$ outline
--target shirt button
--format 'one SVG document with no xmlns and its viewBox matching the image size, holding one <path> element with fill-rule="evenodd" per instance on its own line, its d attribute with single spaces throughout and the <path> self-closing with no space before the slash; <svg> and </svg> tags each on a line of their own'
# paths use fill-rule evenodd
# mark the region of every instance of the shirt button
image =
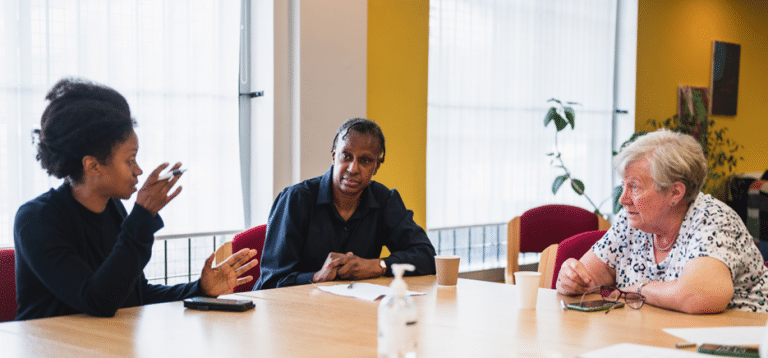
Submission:
<svg viewBox="0 0 768 358">
<path fill-rule="evenodd" d="M 348 230 L 348 226 L 345 226 L 344 229 L 346 233 Z"/>
</svg>

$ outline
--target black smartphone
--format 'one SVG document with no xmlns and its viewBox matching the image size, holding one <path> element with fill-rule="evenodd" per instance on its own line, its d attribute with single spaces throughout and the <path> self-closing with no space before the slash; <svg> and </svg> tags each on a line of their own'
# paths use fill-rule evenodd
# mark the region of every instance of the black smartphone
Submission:
<svg viewBox="0 0 768 358">
<path fill-rule="evenodd" d="M 192 298 L 184 299 L 184 307 L 192 309 L 208 311 L 209 310 L 226 311 L 243 312 L 254 308 L 255 306 L 251 300 L 242 300 L 222 299 L 207 297 L 194 297 Z"/>
<path fill-rule="evenodd" d="M 703 353 L 717 355 L 740 357 L 750 357 L 759 358 L 759 352 L 758 348 L 751 347 L 733 346 L 724 345 L 706 344 L 702 344 L 698 349 L 698 353 Z"/>
<path fill-rule="evenodd" d="M 625 305 L 623 302 L 610 301 L 599 299 L 601 300 L 594 300 L 581 302 L 581 305 L 577 302 L 573 303 L 567 305 L 567 308 L 580 311 L 589 312 L 599 311 L 606 310 L 612 307 L 614 308 L 612 309 L 621 308 Z"/>
</svg>

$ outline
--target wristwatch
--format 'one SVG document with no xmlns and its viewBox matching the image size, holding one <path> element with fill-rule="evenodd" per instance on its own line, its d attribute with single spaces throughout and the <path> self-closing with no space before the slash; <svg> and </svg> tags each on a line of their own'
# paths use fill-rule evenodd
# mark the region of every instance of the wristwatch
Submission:
<svg viewBox="0 0 768 358">
<path fill-rule="evenodd" d="M 379 262 L 379 264 L 383 271 L 381 275 L 382 276 L 384 276 L 386 274 L 387 268 L 386 262 L 382 259 L 380 259 Z"/>
</svg>

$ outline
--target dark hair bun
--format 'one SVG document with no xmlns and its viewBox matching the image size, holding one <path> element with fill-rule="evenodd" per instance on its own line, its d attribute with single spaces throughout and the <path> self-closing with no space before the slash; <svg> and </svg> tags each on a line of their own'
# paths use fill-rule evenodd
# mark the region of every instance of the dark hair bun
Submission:
<svg viewBox="0 0 768 358">
<path fill-rule="evenodd" d="M 83 175 L 82 158 L 88 155 L 94 156 L 100 161 L 106 163 L 111 156 L 112 147 L 127 139 L 132 132 L 136 122 L 131 118 L 128 104 L 124 97 L 112 88 L 81 79 L 65 78 L 54 85 L 45 97 L 50 102 L 41 118 L 41 129 L 33 131 L 38 137 L 37 159 L 48 173 L 58 178 L 68 177 L 76 182 L 80 181 Z"/>
</svg>

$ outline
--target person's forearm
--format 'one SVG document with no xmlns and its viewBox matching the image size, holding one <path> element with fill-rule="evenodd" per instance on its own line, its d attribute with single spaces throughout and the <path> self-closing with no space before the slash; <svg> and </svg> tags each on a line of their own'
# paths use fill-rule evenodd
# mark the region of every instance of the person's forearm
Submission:
<svg viewBox="0 0 768 358">
<path fill-rule="evenodd" d="M 392 252 L 390 256 L 392 258 L 391 263 L 409 263 L 414 265 L 416 271 L 410 272 L 406 272 L 406 275 L 426 275 L 435 274 L 435 265 L 434 258 L 435 254 L 433 250 L 432 246 L 422 245 L 416 245 L 418 246 L 413 246 L 403 251 Z M 386 264 L 389 268 L 390 263 Z"/>
<path fill-rule="evenodd" d="M 689 260 L 685 265 L 678 279 L 664 282 L 650 282 L 644 286 L 641 292 L 646 298 L 646 302 L 652 305 L 665 308 L 693 314 L 714 313 L 723 312 L 733 298 L 734 288 L 729 268 L 722 262 L 716 259 L 708 257 L 700 257 Z"/>
<path fill-rule="evenodd" d="M 113 316 L 117 309 L 121 308 L 136 280 L 140 277 L 150 258 L 154 238 L 153 234 L 163 226 L 162 221 L 159 216 L 153 216 L 146 209 L 139 207 L 134 207 L 121 226 L 121 231 L 118 235 L 117 242 L 110 253 L 102 264 L 93 274 L 88 281 L 87 289 L 94 298 L 92 303 L 85 312 L 92 315 L 101 316 Z"/>
<path fill-rule="evenodd" d="M 691 314 L 696 314 L 719 313 L 726 309 L 732 297 L 732 290 L 728 292 L 727 288 L 719 288 L 712 285 L 703 285 L 699 287 L 695 287 L 679 280 L 665 282 L 657 281 L 651 281 L 643 286 L 641 293 L 646 299 L 645 303 L 650 305 Z M 638 284 L 625 289 L 630 292 L 637 292 Z"/>
<path fill-rule="evenodd" d="M 309 284 L 313 282 L 312 277 L 313 279 L 314 272 L 305 272 L 301 273 L 295 272 L 288 272 L 281 270 L 266 270 L 262 266 L 261 276 L 254 286 L 254 290 L 268 289 L 281 287 L 285 287 L 304 284 Z"/>
<path fill-rule="evenodd" d="M 188 283 L 183 283 L 170 286 L 155 284 L 149 284 L 144 277 L 143 280 L 142 287 L 144 287 L 142 294 L 142 304 L 150 304 L 166 302 L 179 300 L 190 297 L 204 295 L 204 291 L 200 288 L 199 281 L 195 281 Z"/>
</svg>

